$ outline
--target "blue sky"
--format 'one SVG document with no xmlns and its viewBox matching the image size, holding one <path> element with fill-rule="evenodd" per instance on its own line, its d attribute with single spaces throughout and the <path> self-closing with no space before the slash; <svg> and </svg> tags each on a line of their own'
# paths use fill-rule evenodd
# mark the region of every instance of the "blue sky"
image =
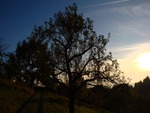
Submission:
<svg viewBox="0 0 150 113">
<path fill-rule="evenodd" d="M 72 5 L 72 3 L 76 2 L 78 6 L 79 12 L 84 14 L 85 17 L 90 17 L 94 22 L 94 30 L 98 33 L 96 34 L 101 34 L 107 36 L 108 33 L 111 33 L 111 37 L 107 47 L 107 51 L 112 51 L 113 55 L 118 61 L 120 64 L 121 70 L 124 71 L 126 76 L 132 79 L 131 83 L 132 82 L 136 82 L 142 79 L 146 76 L 150 75 L 150 70 L 143 70 L 137 66 L 137 62 L 134 61 L 142 54 L 150 52 L 150 0 L 0 0 L 0 38 L 4 38 L 5 42 L 9 44 L 10 46 L 9 50 L 15 51 L 16 45 L 18 41 L 21 41 L 30 35 L 35 25 L 41 25 L 47 20 L 60 10 L 64 10 L 65 6 Z"/>
</svg>

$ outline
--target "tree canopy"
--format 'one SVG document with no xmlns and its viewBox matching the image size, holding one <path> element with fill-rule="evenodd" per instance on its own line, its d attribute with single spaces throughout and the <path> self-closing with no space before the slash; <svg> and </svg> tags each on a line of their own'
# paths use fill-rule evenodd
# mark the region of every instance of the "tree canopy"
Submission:
<svg viewBox="0 0 150 113">
<path fill-rule="evenodd" d="M 111 52 L 108 53 L 105 48 L 108 42 L 109 42 L 110 35 L 109 33 L 107 38 L 106 38 L 102 35 L 97 35 L 97 34 L 93 29 L 93 21 L 89 18 L 84 18 L 83 14 L 79 14 L 78 11 L 77 6 L 78 5 L 74 4 L 71 6 L 66 7 L 65 11 L 64 12 L 60 11 L 54 15 L 54 18 L 52 18 L 48 21 L 45 22 L 45 24 L 34 29 L 32 36 L 43 40 L 44 41 L 48 42 L 50 55 L 50 64 L 53 68 L 54 71 L 51 71 L 50 75 L 56 81 L 66 89 L 69 95 L 69 103 L 70 113 L 74 113 L 74 96 L 76 92 L 77 91 L 83 86 L 88 83 L 92 84 L 113 83 L 117 84 L 115 83 L 123 82 L 123 80 L 121 76 L 120 77 L 121 72 L 119 69 L 119 67 L 116 59 L 113 59 L 112 54 Z"/>
<path fill-rule="evenodd" d="M 78 9 L 76 3 L 71 6 L 66 7 L 64 12 L 60 11 L 54 15 L 54 17 L 49 19 L 49 21 L 45 21 L 44 26 L 35 27 L 30 37 L 17 44 L 17 48 L 15 53 L 9 55 L 9 59 L 7 63 L 7 74 L 10 79 L 15 79 L 17 83 L 17 81 L 23 81 L 29 86 L 33 87 L 35 84 L 35 80 L 36 82 L 41 81 L 46 87 L 49 83 L 51 85 L 58 84 L 62 86 L 67 91 L 69 99 L 69 112 L 74 113 L 74 101 L 75 95 L 83 86 L 109 84 L 116 84 L 126 82 L 121 74 L 122 73 L 119 69 L 119 65 L 116 59 L 113 58 L 111 52 L 107 52 L 106 46 L 110 39 L 110 32 L 106 38 L 102 35 L 98 35 L 93 29 L 93 21 L 89 18 L 85 18 L 82 13 L 78 13 Z"/>
<path fill-rule="evenodd" d="M 0 38 L 0 78 L 4 78 L 5 76 L 5 61 L 6 59 L 5 60 L 6 55 L 6 51 L 8 48 L 8 44 L 5 43 L 3 38 Z"/>
</svg>

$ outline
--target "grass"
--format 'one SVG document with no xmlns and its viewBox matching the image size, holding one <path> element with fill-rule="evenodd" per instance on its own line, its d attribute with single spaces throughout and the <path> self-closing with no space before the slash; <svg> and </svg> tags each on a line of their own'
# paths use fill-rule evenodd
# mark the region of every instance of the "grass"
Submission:
<svg viewBox="0 0 150 113">
<path fill-rule="evenodd" d="M 30 89 L 18 84 L 16 84 L 7 80 L 4 80 L 0 79 L 0 113 L 14 113 L 19 106 L 33 93 L 33 90 Z"/>
<path fill-rule="evenodd" d="M 66 113 L 69 111 L 68 108 L 68 99 L 65 97 L 58 95 L 54 93 L 43 91 L 38 91 L 34 96 L 34 92 L 32 89 L 24 87 L 24 86 L 10 82 L 6 80 L 1 80 L 0 78 L 0 113 L 16 113 L 16 111 L 20 108 L 22 109 L 18 112 L 21 113 Z M 100 108 L 96 108 L 96 107 L 85 104 L 84 103 L 76 102 L 75 107 L 75 112 L 78 113 L 111 113 L 107 111 Z M 29 96 L 30 98 L 32 94 L 33 96 L 33 97 L 29 99 Z"/>
</svg>

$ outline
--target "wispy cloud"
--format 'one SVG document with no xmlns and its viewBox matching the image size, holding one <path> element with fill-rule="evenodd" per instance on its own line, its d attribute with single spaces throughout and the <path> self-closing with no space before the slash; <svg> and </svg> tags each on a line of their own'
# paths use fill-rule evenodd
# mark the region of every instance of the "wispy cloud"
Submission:
<svg viewBox="0 0 150 113">
<path fill-rule="evenodd" d="M 89 5 L 85 7 L 91 7 L 102 6 L 106 5 L 115 4 L 123 2 L 128 2 L 130 0 L 117 0 L 119 1 L 107 2 L 99 4 Z"/>
<path fill-rule="evenodd" d="M 146 52 L 150 52 L 150 35 L 149 31 L 150 27 L 150 2 L 142 2 L 139 0 L 139 2 L 134 1 L 130 0 L 111 0 L 114 2 L 104 2 L 100 4 L 95 4 L 87 6 L 87 7 L 92 8 L 95 8 L 90 11 L 86 13 L 88 17 L 90 14 L 90 17 L 95 19 L 94 21 L 98 23 L 95 28 L 97 30 L 98 34 L 99 32 L 104 34 L 106 31 L 111 32 L 112 35 L 109 43 L 107 47 L 107 50 L 112 52 L 113 53 L 113 57 L 117 59 L 120 65 L 120 69 L 124 72 L 126 76 L 132 79 L 132 83 L 136 82 L 144 78 L 148 74 L 138 67 L 138 65 L 135 61 L 140 55 Z M 120 5 L 117 7 L 97 7 L 99 6 L 105 6 L 107 5 Z M 121 3 L 128 3 L 125 5 L 121 5 Z M 105 25 L 104 26 L 104 27 L 101 26 Z"/>
<path fill-rule="evenodd" d="M 150 52 L 149 45 L 150 47 L 150 42 L 143 42 L 141 43 L 133 44 L 126 46 L 115 48 L 115 50 L 111 52 L 116 53 L 117 53 L 118 57 L 118 59 L 123 60 L 130 60 L 134 61 L 137 57 L 138 56 L 143 53 L 148 52 Z"/>
<path fill-rule="evenodd" d="M 141 3 L 143 4 L 135 5 L 128 6 L 122 7 L 117 8 L 119 7 L 111 9 L 115 12 L 122 13 L 120 14 L 125 14 L 131 16 L 131 15 L 134 16 L 149 16 L 150 14 L 150 10 L 149 12 L 150 8 L 150 3 Z"/>
</svg>

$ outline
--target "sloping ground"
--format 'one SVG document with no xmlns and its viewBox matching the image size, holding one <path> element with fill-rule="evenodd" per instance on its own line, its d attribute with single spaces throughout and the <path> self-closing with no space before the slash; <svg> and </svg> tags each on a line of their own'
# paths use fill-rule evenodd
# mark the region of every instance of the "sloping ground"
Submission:
<svg viewBox="0 0 150 113">
<path fill-rule="evenodd" d="M 13 82 L 6 80 L 4 80 L 0 79 L 0 113 L 13 113 L 18 109 L 20 105 L 24 103 L 24 101 L 28 99 L 34 92 L 32 89 L 27 88 L 22 85 L 13 83 Z"/>
<path fill-rule="evenodd" d="M 12 82 L 10 82 L 6 80 L 0 80 L 0 113 L 67 113 L 68 111 L 68 99 L 65 97 L 52 93 L 42 90 L 37 90 L 39 91 L 35 92 L 31 89 L 21 86 L 23 85 L 18 85 Z M 75 112 L 78 113 L 110 113 L 105 110 L 88 105 L 78 102 L 77 103 L 75 106 Z"/>
</svg>

